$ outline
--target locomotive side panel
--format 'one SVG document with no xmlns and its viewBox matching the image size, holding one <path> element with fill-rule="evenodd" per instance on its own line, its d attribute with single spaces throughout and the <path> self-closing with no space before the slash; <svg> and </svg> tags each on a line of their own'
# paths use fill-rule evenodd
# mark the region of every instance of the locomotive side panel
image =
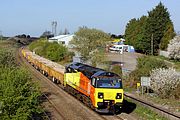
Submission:
<svg viewBox="0 0 180 120">
<path fill-rule="evenodd" d="M 72 87 L 77 90 L 78 90 L 80 82 L 80 72 L 76 72 L 78 73 L 66 73 L 65 76 L 64 82 L 65 86 L 68 85 Z"/>
<path fill-rule="evenodd" d="M 84 75 L 81 73 L 80 76 L 80 83 L 78 89 L 80 92 L 87 96 L 90 96 L 90 92 L 92 91 L 90 91 L 91 87 L 90 84 L 90 80 Z"/>
</svg>

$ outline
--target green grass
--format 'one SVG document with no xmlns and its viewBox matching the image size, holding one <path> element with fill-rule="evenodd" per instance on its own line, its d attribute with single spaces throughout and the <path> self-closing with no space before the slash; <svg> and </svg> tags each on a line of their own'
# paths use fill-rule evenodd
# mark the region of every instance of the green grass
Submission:
<svg viewBox="0 0 180 120">
<path fill-rule="evenodd" d="M 174 99 L 164 99 L 160 98 L 157 96 L 150 96 L 150 93 L 149 95 L 145 94 L 143 95 L 147 100 L 160 105 L 167 106 L 168 106 L 170 110 L 178 112 L 180 112 L 180 100 Z M 126 92 L 133 93 L 134 94 L 137 89 L 135 88 L 124 86 L 123 88 L 125 93 Z M 142 95 L 140 94 L 139 94 L 140 96 Z"/>
<path fill-rule="evenodd" d="M 136 114 L 135 115 L 139 117 L 140 120 L 168 120 L 168 119 L 162 116 L 161 116 L 155 112 L 150 109 L 139 104 L 135 102 L 136 104 L 136 109 L 132 112 Z M 130 100 L 126 98 L 127 101 L 132 103 L 133 101 Z"/>
<path fill-rule="evenodd" d="M 171 60 L 163 56 L 153 56 L 156 58 L 162 59 L 163 60 L 167 63 L 168 67 L 173 67 L 178 71 L 180 71 L 180 61 L 175 60 Z"/>
<path fill-rule="evenodd" d="M 150 120 L 168 120 L 168 119 L 164 117 L 159 115 L 153 111 L 146 107 L 145 107 L 138 105 L 136 109 L 135 108 L 135 113 L 141 118 L 139 119 Z"/>
<path fill-rule="evenodd" d="M 180 112 L 180 101 L 176 99 L 162 99 L 158 97 L 152 96 L 147 96 L 146 94 L 146 98 L 151 101 L 158 104 L 165 106 L 169 106 L 170 108 L 170 110 L 178 112 Z"/>
</svg>

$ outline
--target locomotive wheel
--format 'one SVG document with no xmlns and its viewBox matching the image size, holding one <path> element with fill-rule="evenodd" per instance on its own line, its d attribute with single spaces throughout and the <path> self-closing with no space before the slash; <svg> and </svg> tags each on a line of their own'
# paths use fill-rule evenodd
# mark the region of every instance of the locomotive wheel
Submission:
<svg viewBox="0 0 180 120">
<path fill-rule="evenodd" d="M 54 76 L 52 80 L 54 82 L 52 83 L 57 83 L 56 77 L 55 79 Z"/>
<path fill-rule="evenodd" d="M 84 95 L 83 96 L 83 103 L 85 103 L 89 108 L 94 109 L 94 108 L 90 99 L 90 98 Z"/>
</svg>

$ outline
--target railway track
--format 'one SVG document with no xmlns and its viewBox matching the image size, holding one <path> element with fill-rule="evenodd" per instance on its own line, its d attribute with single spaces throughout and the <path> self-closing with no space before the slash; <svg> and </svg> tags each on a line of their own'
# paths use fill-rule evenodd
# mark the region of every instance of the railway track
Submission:
<svg viewBox="0 0 180 120">
<path fill-rule="evenodd" d="M 154 109 L 162 114 L 164 115 L 162 116 L 168 117 L 170 119 L 175 120 L 179 120 L 180 118 L 180 116 L 174 113 L 172 113 L 162 108 L 158 107 L 154 105 L 141 100 L 137 98 L 135 98 L 129 95 L 125 94 L 123 94 L 127 97 L 134 100 L 139 103 L 146 106 Z M 41 74 L 42 75 L 38 75 L 41 73 L 36 71 L 38 70 L 35 69 L 29 64 L 27 62 L 21 55 L 19 51 L 18 53 L 18 62 L 19 60 L 21 64 L 24 63 L 29 67 L 31 71 L 34 75 L 34 76 L 38 76 L 39 78 L 37 79 L 44 79 L 48 84 L 49 85 L 50 85 L 56 88 L 59 89 L 59 86 L 62 90 L 64 88 L 62 87 L 52 83 L 49 79 Z M 43 95 L 51 105 L 61 117 L 61 119 L 66 120 L 66 117 L 60 112 L 59 108 L 57 108 L 56 104 L 44 94 Z M 102 118 L 100 119 L 108 120 L 106 119 L 119 120 L 124 120 L 119 116 L 115 115 L 111 116 L 107 115 L 98 115 Z M 50 119 L 52 118 L 48 118 L 48 120 Z M 90 110 L 92 111 L 91 108 Z M 58 91 L 60 90 L 56 90 Z"/>
<path fill-rule="evenodd" d="M 155 105 L 152 103 L 142 100 L 138 98 L 136 98 L 130 95 L 131 94 L 124 93 L 124 96 L 128 98 L 132 99 L 132 100 L 137 102 L 144 106 L 148 107 L 153 110 L 154 110 L 159 113 L 163 116 L 171 120 L 180 120 L 180 115 L 179 115 L 175 113 L 173 113 L 169 111 L 168 110 L 156 105 Z"/>
<path fill-rule="evenodd" d="M 49 99 L 47 95 L 43 93 L 43 97 L 47 98 L 45 99 L 48 100 L 48 102 L 52 105 L 50 106 L 54 106 L 52 107 L 57 111 L 55 112 L 59 112 L 58 113 L 61 117 L 62 120 L 66 120 L 65 116 L 61 113 L 53 102 L 53 101 Z M 48 118 L 48 120 L 52 120 L 51 119 L 45 112 L 45 114 Z"/>
<path fill-rule="evenodd" d="M 28 63 L 22 56 L 20 53 L 20 49 L 16 54 L 17 58 L 17 60 L 19 63 L 20 64 L 25 67 L 28 67 L 31 72 L 32 74 L 33 72 L 33 77 L 35 77 L 35 79 L 41 79 L 41 80 L 45 79 L 45 77 L 41 75 L 38 74 L 37 70 L 36 70 L 29 64 Z M 61 120 L 66 120 L 65 116 L 63 115 L 53 102 L 53 101 L 49 99 L 47 95 L 44 93 L 42 93 L 42 97 L 44 97 L 48 102 L 52 108 L 55 108 L 53 109 L 57 112 L 55 113 L 58 113 L 61 118 Z M 52 116 L 50 116 L 45 112 L 44 111 L 45 118 L 48 120 L 52 120 Z M 55 120 L 57 119 L 55 118 L 54 118 Z"/>
</svg>

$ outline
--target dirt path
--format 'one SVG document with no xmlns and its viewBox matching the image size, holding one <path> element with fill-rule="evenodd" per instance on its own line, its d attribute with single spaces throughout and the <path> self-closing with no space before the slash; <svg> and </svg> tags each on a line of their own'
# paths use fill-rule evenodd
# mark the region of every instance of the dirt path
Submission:
<svg viewBox="0 0 180 120">
<path fill-rule="evenodd" d="M 129 72 L 135 69 L 137 62 L 137 60 L 136 59 L 141 56 L 142 56 L 141 54 L 137 53 L 132 53 L 124 52 L 123 54 L 115 53 L 108 53 L 106 54 L 108 62 L 109 61 L 111 61 L 115 63 L 123 64 L 122 69 L 123 67 L 123 70 L 128 72 L 129 70 Z"/>
</svg>

